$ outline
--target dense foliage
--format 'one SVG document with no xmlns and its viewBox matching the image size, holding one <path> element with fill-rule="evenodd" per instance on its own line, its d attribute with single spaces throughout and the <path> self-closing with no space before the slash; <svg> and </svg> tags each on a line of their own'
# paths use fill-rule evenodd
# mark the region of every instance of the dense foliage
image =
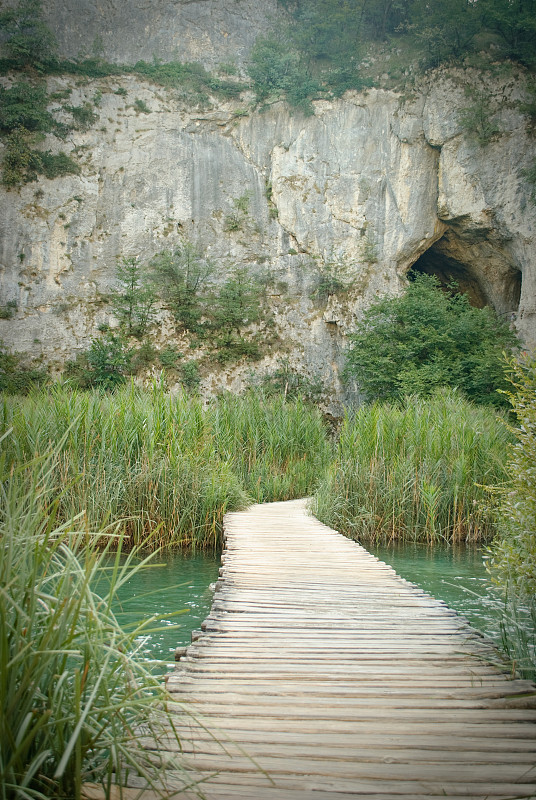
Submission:
<svg viewBox="0 0 536 800">
<path fill-rule="evenodd" d="M 35 364 L 27 363 L 22 355 L 10 352 L 0 339 L 0 392 L 10 394 L 25 395 L 34 387 L 42 383 L 46 380 L 47 374 L 45 369 Z"/>
<path fill-rule="evenodd" d="M 428 399 L 408 398 L 404 406 L 381 404 L 365 406 L 346 418 L 340 431 L 337 452 L 327 477 L 318 490 L 315 500 L 316 514 L 330 526 L 362 541 L 389 541 L 400 539 L 414 541 L 476 541 L 489 539 L 494 533 L 494 514 L 486 502 L 487 495 L 483 485 L 504 480 L 507 431 L 489 410 L 474 405 L 455 393 L 443 392 Z"/>
<path fill-rule="evenodd" d="M 502 351 L 509 351 L 516 345 L 516 338 L 506 323 L 501 321 L 490 308 L 473 308 L 466 296 L 442 291 L 436 277 L 418 274 L 402 296 L 383 298 L 368 308 L 355 333 L 350 336 L 351 345 L 348 353 L 346 375 L 356 380 L 360 389 L 369 400 L 396 400 L 408 395 L 428 396 L 437 388 L 445 386 L 459 389 L 474 402 L 487 405 L 505 405 L 504 396 L 497 391 L 506 388 Z"/>
<path fill-rule="evenodd" d="M 535 68 L 536 6 L 534 0 L 481 0 L 477 3 L 466 0 L 448 0 L 431 3 L 426 0 L 279 0 L 288 13 L 288 23 L 279 25 L 273 32 L 259 38 L 252 52 L 249 73 L 260 103 L 283 97 L 292 105 L 308 113 L 312 112 L 311 99 L 327 94 L 339 96 L 348 89 L 362 89 L 378 76 L 370 68 L 371 47 L 389 44 L 389 60 L 382 62 L 382 69 L 401 79 L 416 67 L 425 69 L 473 55 L 477 58 L 493 46 L 495 57 L 516 59 L 529 68 Z M 371 60 L 377 61 L 378 47 Z"/>
<path fill-rule="evenodd" d="M 536 591 L 536 357 L 527 355 L 517 360 L 511 360 L 509 364 L 509 378 L 511 386 L 507 396 L 518 423 L 510 428 L 517 441 L 510 447 L 507 468 L 509 480 L 506 490 L 500 495 L 499 516 L 499 533 L 491 551 L 490 569 L 498 581 L 518 595 L 533 595 Z"/>
<path fill-rule="evenodd" d="M 21 67 L 31 66 L 39 70 L 44 70 L 56 61 L 56 45 L 55 38 L 42 18 L 42 5 L 41 0 L 20 0 L 18 6 L 0 12 L 0 30 L 5 38 L 5 46 L 14 66 Z"/>
</svg>

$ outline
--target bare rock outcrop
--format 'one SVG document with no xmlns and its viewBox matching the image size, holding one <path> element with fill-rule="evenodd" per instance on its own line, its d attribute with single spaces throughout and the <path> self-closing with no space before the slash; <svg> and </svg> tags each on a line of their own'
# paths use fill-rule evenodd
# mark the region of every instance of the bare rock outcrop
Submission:
<svg viewBox="0 0 536 800">
<path fill-rule="evenodd" d="M 167 91 L 125 75 L 77 87 L 68 78 L 51 78 L 51 89 L 72 88 L 71 103 L 82 103 L 100 91 L 99 119 L 88 132 L 72 132 L 68 147 L 81 163 L 81 175 L 29 183 L 17 191 L 0 191 L 0 302 L 17 301 L 18 311 L 12 319 L 0 321 L 0 338 L 15 349 L 40 354 L 58 366 L 88 344 L 99 324 L 112 320 L 105 293 L 113 286 L 117 257 L 137 255 L 143 260 L 187 238 L 220 263 L 236 264 L 270 275 L 270 298 L 281 346 L 266 354 L 256 369 L 268 371 L 282 354 L 296 368 L 338 392 L 346 335 L 367 305 L 381 294 L 401 292 L 411 267 L 459 282 L 477 305 L 490 304 L 513 321 L 528 344 L 536 344 L 536 210 L 522 172 L 534 161 L 534 142 L 515 103 L 524 93 L 523 75 L 489 85 L 500 132 L 482 146 L 460 124 L 460 111 L 467 104 L 462 85 L 474 77 L 460 69 L 432 73 L 409 100 L 394 92 L 374 89 L 362 94 L 351 92 L 340 100 L 315 102 L 315 115 L 303 118 L 280 102 L 264 112 L 248 112 L 246 102 L 213 103 L 211 110 L 189 109 Z M 238 388 L 251 365 L 244 364 L 205 376 L 204 389 Z M 314 288 L 325 269 L 340 271 L 345 289 L 319 297 Z M 238 199 L 246 195 L 245 210 L 235 226 L 228 225 Z M 162 345 L 171 330 L 163 323 L 154 335 Z M 140 113 L 133 99 L 142 100 L 151 113 Z"/>
</svg>

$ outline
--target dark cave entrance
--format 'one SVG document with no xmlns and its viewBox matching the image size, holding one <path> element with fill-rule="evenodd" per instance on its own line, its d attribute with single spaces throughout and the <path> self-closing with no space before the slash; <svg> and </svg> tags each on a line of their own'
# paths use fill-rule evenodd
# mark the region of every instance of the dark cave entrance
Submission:
<svg viewBox="0 0 536 800">
<path fill-rule="evenodd" d="M 467 248 L 458 240 L 453 240 L 447 235 L 434 244 L 414 262 L 409 271 L 408 278 L 420 273 L 435 276 L 445 291 L 452 291 L 452 283 L 457 285 L 457 291 L 466 294 L 472 306 L 481 308 L 487 305 L 492 306 L 500 316 L 515 316 L 519 306 L 521 291 L 521 271 L 512 264 L 512 259 L 486 241 Z"/>
</svg>

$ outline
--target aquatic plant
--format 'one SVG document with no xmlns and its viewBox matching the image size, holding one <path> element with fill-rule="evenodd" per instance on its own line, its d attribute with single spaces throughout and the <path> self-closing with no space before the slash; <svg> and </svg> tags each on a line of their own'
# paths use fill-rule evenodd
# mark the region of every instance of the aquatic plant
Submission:
<svg viewBox="0 0 536 800">
<path fill-rule="evenodd" d="M 515 439 L 509 448 L 507 467 L 508 481 L 502 492 L 499 484 L 489 484 L 499 487 L 499 517 L 498 534 L 491 548 L 489 564 L 492 575 L 502 586 L 520 596 L 533 596 L 536 590 L 536 488 L 535 484 L 536 466 L 536 358 L 533 354 L 510 360 L 508 365 L 511 390 L 505 393 L 511 405 L 517 424 L 509 428 Z"/>
<path fill-rule="evenodd" d="M 122 556 L 123 538 L 114 527 L 91 533 L 81 513 L 60 523 L 61 494 L 54 480 L 54 449 L 46 457 L 12 470 L 4 453 L 0 460 L 0 650 L 0 798 L 4 800 L 81 799 L 85 781 L 101 784 L 107 797 L 111 784 L 135 775 L 160 795 L 165 779 L 161 764 L 156 763 L 140 738 L 141 733 L 157 742 L 161 736 L 174 736 L 172 721 L 166 709 L 167 694 L 144 661 L 136 655 L 136 638 L 150 629 L 151 619 L 124 632 L 113 611 L 115 594 L 122 584 L 151 558 L 136 561 L 137 552 Z M 59 444 L 61 449 L 69 437 L 69 432 Z M 112 560 L 109 551 L 113 546 L 117 553 Z"/>
<path fill-rule="evenodd" d="M 483 484 L 497 484 L 505 479 L 505 452 L 509 434 L 497 418 L 497 413 L 474 405 L 453 391 L 443 391 L 426 400 L 414 397 L 407 399 L 404 405 L 376 404 L 365 406 L 346 418 L 341 428 L 336 458 L 315 496 L 315 512 L 323 522 L 354 538 L 365 541 L 389 541 L 399 539 L 419 541 L 479 541 L 488 539 L 494 534 L 494 512 L 489 506 Z"/>
<path fill-rule="evenodd" d="M 58 514 L 61 521 L 82 513 L 82 525 L 93 531 L 112 522 L 119 523 L 131 547 L 149 542 L 154 546 L 217 548 L 221 543 L 223 514 L 257 500 L 287 499 L 311 493 L 330 457 L 330 448 L 320 413 L 299 401 L 289 402 L 276 398 L 268 400 L 252 394 L 242 399 L 225 397 L 205 407 L 201 399 L 180 393 L 171 397 L 159 384 L 146 392 L 130 384 L 110 396 L 98 391 L 84 392 L 56 385 L 23 399 L 5 397 L 0 405 L 0 433 L 11 427 L 14 431 L 5 444 L 6 463 L 14 467 L 21 483 L 32 479 L 28 460 L 48 452 L 52 444 L 62 441 L 50 465 L 50 479 L 59 495 Z"/>
<path fill-rule="evenodd" d="M 287 400 L 282 396 L 267 398 L 261 393 L 252 392 L 243 398 L 228 394 L 219 399 L 212 409 L 216 449 L 221 458 L 231 465 L 249 495 L 257 502 L 285 500 L 306 496 L 313 492 L 334 454 L 325 423 L 319 410 L 306 403 L 302 398 Z"/>
</svg>

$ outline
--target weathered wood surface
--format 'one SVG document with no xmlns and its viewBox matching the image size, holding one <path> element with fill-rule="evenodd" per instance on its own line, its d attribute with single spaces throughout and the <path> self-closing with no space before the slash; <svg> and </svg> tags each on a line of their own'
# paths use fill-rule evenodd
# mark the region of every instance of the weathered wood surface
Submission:
<svg viewBox="0 0 536 800">
<path fill-rule="evenodd" d="M 226 516 L 226 550 L 211 612 L 199 635 L 168 679 L 168 688 L 177 704 L 177 728 L 182 735 L 183 763 L 205 780 L 200 789 L 209 800 L 324 800 L 430 798 L 495 798 L 536 797 L 536 715 L 533 684 L 511 678 L 498 665 L 495 651 L 450 609 L 400 577 L 357 544 L 334 532 L 306 513 L 304 501 L 260 505 Z M 160 743 L 160 752 L 177 749 L 171 739 Z M 194 716 L 188 718 L 179 708 L 188 708 Z M 190 798 L 193 792 L 181 792 L 177 797 Z"/>
</svg>

